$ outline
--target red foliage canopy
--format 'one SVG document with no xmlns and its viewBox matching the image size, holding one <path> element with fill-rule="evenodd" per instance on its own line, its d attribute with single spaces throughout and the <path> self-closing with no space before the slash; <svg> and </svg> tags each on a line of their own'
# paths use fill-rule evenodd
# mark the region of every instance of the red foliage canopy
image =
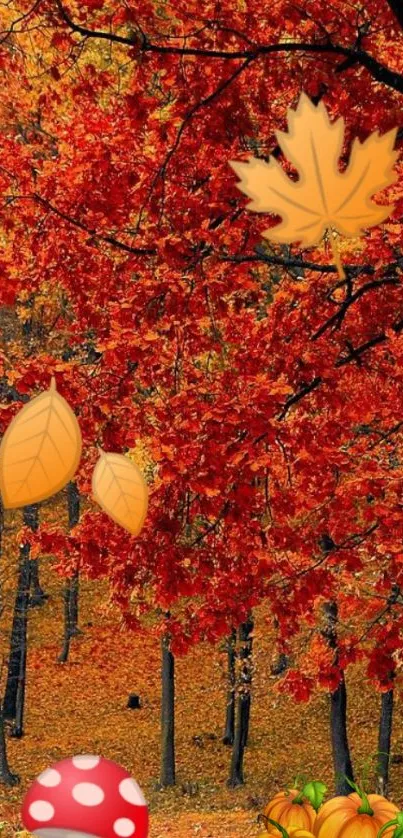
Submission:
<svg viewBox="0 0 403 838">
<path fill-rule="evenodd" d="M 177 614 L 168 624 L 178 651 L 202 637 L 217 638 L 266 596 L 279 621 L 283 644 L 306 622 L 317 627 L 320 602 L 337 597 L 345 629 L 340 638 L 340 662 L 345 666 L 366 650 L 370 676 L 385 687 L 399 660 L 403 574 L 402 461 L 403 337 L 401 219 L 403 205 L 399 183 L 379 200 L 394 200 L 395 210 L 389 221 L 343 248 L 347 279 L 339 282 L 335 265 L 322 247 L 303 254 L 296 248 L 263 245 L 261 234 L 268 219 L 247 212 L 228 161 L 252 154 L 265 159 L 278 152 L 274 131 L 286 128 L 286 112 L 304 90 L 316 101 L 323 99 L 332 117 L 344 116 L 348 127 L 343 162 L 347 160 L 352 138 L 400 125 L 403 87 L 402 13 L 395 0 L 348 5 L 338 0 L 281 1 L 265 9 L 254 0 L 217 2 L 134 3 L 91 0 L 79 3 L 14 1 L 5 14 L 0 52 L 2 144 L 0 178 L 4 198 L 0 213 L 3 236 L 1 303 L 8 305 L 33 300 L 46 334 L 45 348 L 19 360 L 16 370 L 3 358 L 4 375 L 23 393 L 44 388 L 55 371 L 59 389 L 79 414 L 86 452 L 79 475 L 80 490 L 89 494 L 97 443 L 107 450 L 126 451 L 141 439 L 153 484 L 148 520 L 140 537 L 134 540 L 100 514 L 89 510 L 67 540 L 61 533 L 42 533 L 43 545 L 54 550 L 65 573 L 72 556 L 92 575 L 109 574 L 114 596 L 131 624 L 150 606 Z M 289 674 L 284 687 L 306 698 L 316 680 L 330 688 L 339 676 L 316 632 L 300 671 Z"/>
</svg>

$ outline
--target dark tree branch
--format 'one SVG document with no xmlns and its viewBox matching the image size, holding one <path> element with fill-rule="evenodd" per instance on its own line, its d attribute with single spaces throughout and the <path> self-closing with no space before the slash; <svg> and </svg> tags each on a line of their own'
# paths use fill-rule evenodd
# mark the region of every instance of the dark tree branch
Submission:
<svg viewBox="0 0 403 838">
<path fill-rule="evenodd" d="M 190 547 L 194 547 L 206 538 L 210 534 L 215 531 L 222 520 L 226 515 L 229 509 L 230 505 L 228 499 L 223 506 L 216 520 L 211 524 L 201 533 L 194 539 L 190 545 Z"/>
<path fill-rule="evenodd" d="M 72 31 L 85 37 L 92 37 L 132 46 L 138 41 L 137 36 L 134 34 L 129 37 L 127 36 L 120 36 L 111 32 L 108 32 L 89 29 L 74 22 L 60 0 L 56 0 L 56 4 L 58 8 L 62 18 Z"/>
<path fill-rule="evenodd" d="M 360 357 L 363 354 L 368 350 L 388 340 L 389 338 L 385 332 L 382 332 L 370 340 L 362 344 L 356 348 L 352 348 L 349 354 L 343 357 L 336 362 L 335 366 L 338 367 L 344 366 L 352 361 L 357 361 Z M 391 327 L 393 331 L 397 334 L 403 331 L 403 320 L 398 320 Z"/>
<path fill-rule="evenodd" d="M 171 147 L 168 151 L 163 162 L 156 172 L 149 187 L 147 196 L 143 205 L 140 210 L 137 226 L 137 230 L 139 230 L 144 210 L 151 196 L 156 185 L 159 180 L 164 184 L 164 177 L 168 166 L 171 159 L 178 148 L 184 132 L 194 116 L 199 110 L 211 104 L 247 67 L 252 62 L 253 58 L 248 58 L 226 79 L 210 94 L 206 97 L 193 105 L 186 114 L 181 124 L 178 129 L 175 139 Z"/>
<path fill-rule="evenodd" d="M 309 384 L 303 386 L 300 390 L 288 399 L 285 403 L 278 418 L 281 420 L 285 417 L 291 407 L 298 402 L 307 395 L 312 392 L 322 384 L 323 378 L 317 375 Z"/>
<path fill-rule="evenodd" d="M 350 350 L 349 353 L 336 361 L 335 367 L 339 368 L 353 361 L 358 361 L 364 353 L 378 345 L 387 341 L 388 337 L 386 333 L 382 332 L 370 340 L 355 348 L 353 346 Z M 322 384 L 323 379 L 320 377 L 315 377 L 314 379 L 286 401 L 278 418 L 284 419 L 289 409 L 303 398 Z M 398 320 L 391 326 L 392 330 L 397 334 L 403 331 L 403 320 Z"/>
<path fill-rule="evenodd" d="M 403 5 L 402 0 L 386 0 L 389 6 L 399 23 L 403 29 Z"/>
<path fill-rule="evenodd" d="M 370 340 L 355 348 L 349 347 L 349 353 L 335 362 L 335 368 L 339 368 L 354 361 L 358 362 L 363 354 L 372 348 L 387 341 L 388 337 L 386 333 L 382 332 Z M 316 376 L 311 381 L 303 386 L 285 402 L 278 416 L 278 420 L 283 420 L 286 416 L 291 407 L 298 403 L 306 396 L 323 384 L 323 377 Z M 395 322 L 391 328 L 397 334 L 403 331 L 403 319 Z M 267 436 L 266 431 L 254 440 L 255 445 Z"/>
<path fill-rule="evenodd" d="M 379 438 L 373 444 L 369 446 L 369 450 L 373 450 L 376 447 L 384 442 L 387 442 L 394 434 L 398 432 L 403 425 L 403 420 L 397 423 L 391 428 L 388 431 L 379 433 Z"/>
<path fill-rule="evenodd" d="M 351 305 L 371 290 L 381 288 L 387 285 L 401 285 L 398 277 L 391 276 L 378 280 L 374 280 L 367 283 L 349 296 L 346 299 L 340 306 L 337 312 L 336 312 L 324 322 L 320 328 L 311 336 L 312 342 L 316 340 L 327 331 L 327 329 L 333 326 L 340 326 L 347 312 Z"/>
<path fill-rule="evenodd" d="M 89 235 L 95 240 L 103 241 L 118 249 L 137 255 L 152 255 L 156 253 L 155 249 L 150 248 L 132 247 L 122 242 L 111 236 L 107 236 L 97 233 L 97 231 L 89 228 L 83 223 L 63 212 L 53 205 L 47 200 L 43 198 L 38 194 L 34 193 L 33 198 L 40 204 L 61 218 Z"/>
<path fill-rule="evenodd" d="M 10 37 L 14 32 L 18 32 L 15 27 L 20 23 L 27 20 L 38 8 L 42 0 L 35 0 L 34 5 L 26 12 L 22 14 L 11 23 L 6 30 L 1 31 L 0 35 L 4 35 L 4 38 L 1 38 L 0 43 L 1 44 L 5 43 Z"/>
<path fill-rule="evenodd" d="M 239 67 L 210 94 L 193 105 L 184 118 L 178 130 L 176 138 L 171 148 L 168 152 L 164 161 L 157 174 L 157 178 L 163 176 L 168 165 L 169 161 L 177 149 L 183 133 L 187 125 L 193 117 L 200 109 L 209 105 L 248 67 L 256 57 L 252 55 L 245 60 Z"/>
<path fill-rule="evenodd" d="M 388 337 L 386 333 L 382 332 L 370 340 L 355 348 L 351 347 L 349 354 L 341 358 L 335 363 L 335 367 L 339 368 L 353 361 L 358 361 L 362 355 L 370 349 L 378 345 L 387 341 Z M 300 401 L 311 392 L 319 387 L 324 380 L 320 377 L 315 377 L 312 381 L 287 400 L 284 405 L 278 418 L 283 420 L 292 406 Z M 397 334 L 403 331 L 403 320 L 398 320 L 391 326 L 392 330 Z M 266 436 L 265 433 L 255 440 L 256 443 Z"/>
<path fill-rule="evenodd" d="M 219 257 L 220 261 L 240 264 L 245 263 L 262 262 L 271 265 L 276 265 L 288 268 L 298 268 L 315 271 L 322 273 L 337 273 L 337 267 L 333 265 L 327 265 L 295 258 L 288 259 L 283 257 L 267 254 L 258 247 L 255 254 L 251 254 L 228 256 L 224 255 Z M 371 265 L 344 265 L 344 270 L 352 276 L 364 273 L 373 274 L 376 269 Z"/>
<path fill-rule="evenodd" d="M 136 44 L 139 48 L 139 52 L 144 52 L 183 56 L 187 55 L 230 60 L 242 59 L 247 60 L 252 60 L 258 57 L 275 53 L 291 53 L 300 52 L 321 54 L 325 53 L 343 56 L 351 63 L 356 63 L 366 68 L 375 80 L 385 84 L 399 92 L 403 92 L 403 75 L 388 68 L 361 49 L 338 46 L 330 43 L 320 44 L 314 44 L 294 42 L 269 45 L 260 45 L 241 50 L 221 50 L 202 48 L 166 46 L 151 43 L 144 35 L 140 40 L 136 35 L 122 36 L 109 32 L 90 29 L 74 22 L 60 0 L 55 0 L 63 20 L 71 30 L 84 37 L 102 39 L 127 45 L 132 47 Z"/>
</svg>

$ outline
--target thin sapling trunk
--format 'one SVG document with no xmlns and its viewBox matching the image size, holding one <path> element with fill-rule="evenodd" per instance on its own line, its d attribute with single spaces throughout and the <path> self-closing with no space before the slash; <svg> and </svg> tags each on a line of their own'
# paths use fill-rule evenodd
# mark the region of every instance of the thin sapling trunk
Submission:
<svg viewBox="0 0 403 838">
<path fill-rule="evenodd" d="M 239 638 L 239 673 L 238 694 L 236 704 L 236 724 L 228 786 L 233 788 L 244 784 L 244 774 L 243 765 L 245 748 L 248 742 L 251 699 L 251 690 L 253 666 L 252 661 L 252 635 L 254 624 L 251 615 L 248 620 L 240 625 L 238 634 Z"/>
<path fill-rule="evenodd" d="M 223 739 L 223 744 L 232 746 L 234 742 L 235 720 L 235 698 L 236 676 L 236 631 L 234 628 L 226 641 L 227 649 L 227 664 L 228 668 L 227 673 L 228 680 L 227 701 L 226 708 L 225 729 Z"/>
</svg>

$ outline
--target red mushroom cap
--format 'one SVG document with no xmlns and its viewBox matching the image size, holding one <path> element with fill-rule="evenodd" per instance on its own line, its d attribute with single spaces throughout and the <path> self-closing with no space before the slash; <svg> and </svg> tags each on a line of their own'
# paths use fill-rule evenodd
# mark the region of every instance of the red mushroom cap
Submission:
<svg viewBox="0 0 403 838">
<path fill-rule="evenodd" d="M 45 771 L 33 782 L 23 801 L 22 820 L 26 829 L 44 838 L 75 838 L 76 834 L 96 838 L 148 838 L 148 808 L 141 791 L 137 784 L 126 770 L 114 762 L 99 756 L 83 755 L 58 762 Z"/>
</svg>

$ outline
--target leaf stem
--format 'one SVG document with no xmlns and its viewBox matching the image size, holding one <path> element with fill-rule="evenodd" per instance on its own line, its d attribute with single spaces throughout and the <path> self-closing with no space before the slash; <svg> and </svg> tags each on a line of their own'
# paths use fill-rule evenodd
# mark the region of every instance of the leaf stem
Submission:
<svg viewBox="0 0 403 838">
<path fill-rule="evenodd" d="M 342 280 L 346 279 L 346 275 L 343 267 L 341 261 L 340 253 L 338 247 L 338 243 L 337 234 L 331 227 L 328 233 L 329 235 L 332 252 L 334 263 L 337 269 L 339 277 Z"/>
<path fill-rule="evenodd" d="M 403 834 L 403 812 L 399 812 L 396 816 L 396 818 L 384 824 L 378 833 L 377 838 L 381 838 L 384 833 L 393 826 L 397 827 L 393 834 L 392 838 L 400 838 Z"/>
<path fill-rule="evenodd" d="M 267 830 L 268 828 L 268 824 L 270 824 L 276 828 L 281 834 L 282 838 L 289 838 L 289 835 L 285 828 L 276 821 L 261 813 L 258 817 L 258 823 L 262 820 L 265 824 Z"/>
</svg>

